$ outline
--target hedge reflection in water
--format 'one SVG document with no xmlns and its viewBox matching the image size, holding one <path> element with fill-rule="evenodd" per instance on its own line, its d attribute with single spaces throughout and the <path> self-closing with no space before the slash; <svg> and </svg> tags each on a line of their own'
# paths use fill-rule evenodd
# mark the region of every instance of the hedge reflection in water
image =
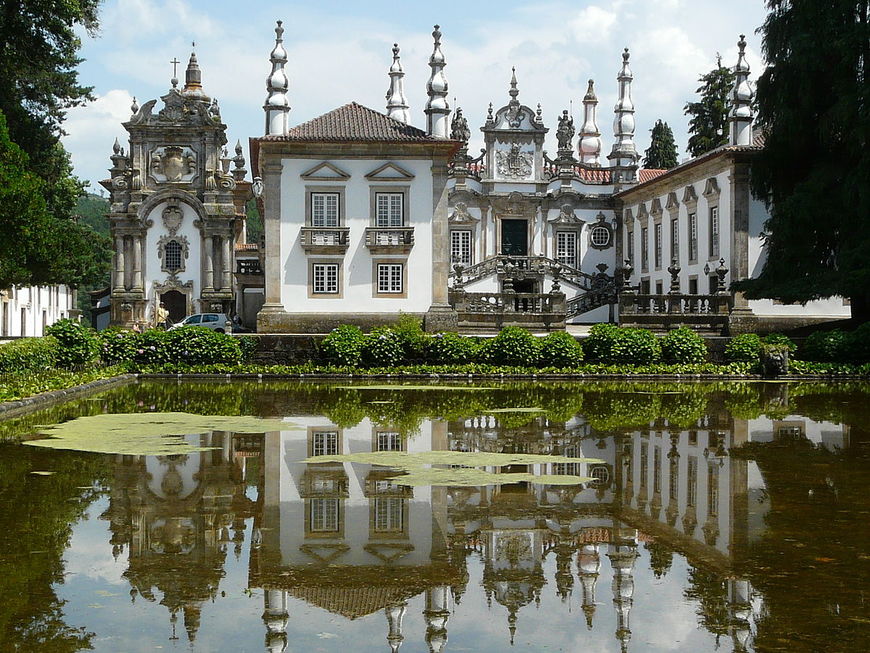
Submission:
<svg viewBox="0 0 870 653">
<path fill-rule="evenodd" d="M 322 463 L 300 485 L 299 537 L 321 546 L 296 566 L 277 535 L 282 517 L 264 511 L 262 499 L 274 482 L 263 463 L 271 455 L 263 436 L 215 433 L 205 437 L 222 449 L 197 461 L 201 488 L 186 496 L 182 469 L 191 461 L 166 459 L 160 480 L 144 456 L 127 458 L 42 452 L 4 444 L 0 459 L 0 531 L 3 573 L 0 577 L 0 642 L 10 650 L 81 650 L 94 642 L 90 629 L 67 624 L 56 587 L 63 582 L 63 555 L 76 524 L 91 503 L 103 496 L 114 548 L 128 548 L 127 583 L 147 600 L 157 598 L 196 635 L 201 601 L 217 600 L 227 550 L 240 550 L 246 520 L 253 520 L 256 543 L 251 552 L 251 586 L 264 588 L 268 650 L 281 650 L 294 627 L 281 628 L 287 597 L 305 594 L 317 606 L 316 586 L 378 586 L 387 599 L 387 624 L 393 632 L 397 607 L 416 595 L 426 596 L 426 639 L 431 648 L 447 635 L 447 598 L 469 592 L 469 560 L 481 558 L 484 592 L 508 610 L 509 627 L 514 629 L 525 605 L 541 598 L 544 561 L 553 556 L 555 592 L 568 597 L 576 580 L 587 618 L 595 612 L 593 575 L 604 574 L 599 558 L 611 559 L 617 637 L 628 647 L 631 596 L 638 552 L 644 552 L 656 577 L 668 577 L 674 555 L 685 556 L 691 567 L 683 594 L 697 606 L 699 625 L 716 637 L 730 638 L 734 650 L 776 650 L 795 647 L 860 650 L 870 649 L 866 593 L 870 588 L 870 558 L 866 551 L 868 501 L 868 387 L 856 384 L 507 383 L 476 392 L 340 388 L 330 384 L 261 382 L 207 383 L 142 382 L 0 423 L 0 437 L 11 441 L 31 435 L 37 426 L 105 412 L 181 411 L 209 415 L 316 416 L 340 429 L 352 430 L 369 419 L 378 434 L 396 433 L 405 443 L 423 439 L 454 450 L 581 455 L 606 459 L 598 482 L 577 488 L 458 488 L 432 492 L 429 510 L 444 512 L 447 531 L 430 537 L 433 553 L 427 561 L 393 576 L 373 564 L 332 571 L 348 546 L 352 559 L 358 543 L 341 541 L 314 527 L 311 520 L 354 519 L 351 507 L 331 513 L 328 506 L 346 503 L 348 479 Z M 372 488 L 364 516 L 373 528 L 407 518 L 409 490 L 383 484 L 372 471 L 358 473 L 361 484 Z M 387 527 L 373 549 L 385 564 L 406 555 Z M 493 524 L 530 519 L 552 524 L 526 538 Z M 145 513 L 151 548 L 137 550 L 134 516 Z M 512 407 L 539 409 L 543 412 L 487 412 Z M 246 486 L 255 486 L 258 502 L 246 497 Z M 57 472 L 45 478 L 28 473 L 42 469 Z M 161 501 L 152 497 L 155 486 L 165 493 Z M 339 605 L 336 613 L 358 617 Z M 436 438 L 434 423 L 445 427 Z"/>
</svg>

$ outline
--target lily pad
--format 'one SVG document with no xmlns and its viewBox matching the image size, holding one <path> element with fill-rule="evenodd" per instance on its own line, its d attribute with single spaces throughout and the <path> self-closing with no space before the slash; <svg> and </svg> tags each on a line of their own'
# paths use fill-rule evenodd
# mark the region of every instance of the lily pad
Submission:
<svg viewBox="0 0 870 653">
<path fill-rule="evenodd" d="M 51 471 L 31 471 L 30 473 L 31 475 L 42 476 L 50 476 L 56 473 L 57 472 Z"/>
<path fill-rule="evenodd" d="M 139 455 L 175 455 L 207 450 L 216 448 L 190 445 L 182 436 L 217 431 L 261 433 L 292 428 L 294 424 L 277 420 L 270 420 L 253 417 L 209 416 L 173 412 L 169 413 L 139 413 L 107 414 L 82 417 L 50 427 L 43 428 L 39 433 L 48 437 L 44 439 L 26 441 L 22 444 L 31 446 L 112 454 Z"/>
<path fill-rule="evenodd" d="M 477 468 L 554 463 L 596 463 L 602 460 L 590 458 L 576 458 L 548 455 L 447 451 L 432 451 L 415 453 L 391 452 L 371 452 L 337 455 L 329 455 L 310 457 L 302 461 L 307 463 L 344 462 L 367 464 L 391 467 L 396 470 L 395 483 L 400 485 L 417 486 L 470 486 L 497 485 L 520 482 L 544 484 L 577 485 L 592 479 L 577 476 L 563 475 L 536 475 L 528 473 L 493 473 Z M 442 465 L 461 466 L 452 468 L 431 468 L 430 465 Z"/>
<path fill-rule="evenodd" d="M 512 413 L 546 413 L 544 409 L 537 407 L 516 407 L 514 408 L 509 408 L 487 409 L 483 411 L 483 414 Z"/>
<path fill-rule="evenodd" d="M 416 391 L 436 390 L 441 391 L 482 391 L 497 390 L 493 387 L 471 386 L 447 385 L 418 385 L 384 384 L 382 385 L 356 385 L 336 386 L 341 389 L 360 390 L 379 390 L 392 391 L 396 390 L 407 391 L 405 390 Z"/>
</svg>

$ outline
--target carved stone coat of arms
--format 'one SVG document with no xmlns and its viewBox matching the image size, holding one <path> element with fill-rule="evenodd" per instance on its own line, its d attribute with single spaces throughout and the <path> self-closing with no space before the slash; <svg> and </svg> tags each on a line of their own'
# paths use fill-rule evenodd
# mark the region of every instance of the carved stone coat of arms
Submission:
<svg viewBox="0 0 870 653">
<path fill-rule="evenodd" d="M 533 167 L 533 153 L 521 151 L 519 144 L 515 143 L 511 145 L 509 150 L 496 150 L 496 163 L 497 173 L 502 177 L 512 179 L 526 179 L 531 176 Z"/>
<path fill-rule="evenodd" d="M 151 154 L 150 173 L 159 182 L 185 182 L 191 180 L 196 172 L 196 154 L 189 147 L 173 146 L 162 146 L 155 149 Z"/>
</svg>

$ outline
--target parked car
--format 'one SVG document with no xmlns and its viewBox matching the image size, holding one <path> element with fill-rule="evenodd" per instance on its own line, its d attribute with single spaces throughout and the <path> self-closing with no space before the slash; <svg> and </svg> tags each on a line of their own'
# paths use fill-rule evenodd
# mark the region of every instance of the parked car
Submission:
<svg viewBox="0 0 870 653">
<path fill-rule="evenodd" d="M 183 321 L 173 325 L 170 330 L 186 326 L 200 326 L 211 329 L 220 333 L 232 333 L 232 322 L 226 314 L 222 313 L 202 313 L 193 315 L 186 317 Z"/>
</svg>

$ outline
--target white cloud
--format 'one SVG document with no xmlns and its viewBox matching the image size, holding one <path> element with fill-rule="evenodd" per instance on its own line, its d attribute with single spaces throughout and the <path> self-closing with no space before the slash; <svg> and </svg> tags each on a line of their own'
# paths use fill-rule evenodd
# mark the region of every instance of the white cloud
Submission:
<svg viewBox="0 0 870 653">
<path fill-rule="evenodd" d="M 389 14 L 366 13 L 364 5 L 351 5 L 339 16 L 317 6 L 266 2 L 248 5 L 207 6 L 183 0 L 118 0 L 105 8 L 101 41 L 87 44 L 83 53 L 97 77 L 112 80 L 105 89 L 96 81 L 102 100 L 70 113 L 68 144 L 80 175 L 94 180 L 104 174 L 107 150 L 127 113 L 128 98 L 122 111 L 109 110 L 112 93 L 137 94 L 141 103 L 166 92 L 171 74 L 170 60 L 176 56 L 186 64 L 190 38 L 195 38 L 205 91 L 219 99 L 230 143 L 263 133 L 262 105 L 273 39 L 274 18 L 285 17 L 285 42 L 289 55 L 291 122 L 299 123 L 353 100 L 383 111 L 392 42 L 399 41 L 406 75 L 405 88 L 415 125 L 421 126 L 431 42 L 430 11 L 410 28 L 396 24 Z M 761 70 L 755 27 L 763 21 L 763 10 L 755 0 L 734 0 L 726 6 L 712 0 L 598 0 L 594 2 L 509 3 L 498 13 L 472 9 L 459 28 L 447 25 L 460 9 L 444 9 L 442 32 L 451 100 L 456 97 L 473 129 L 483 124 L 489 101 L 497 108 L 506 102 L 511 65 L 517 66 L 521 101 L 533 107 L 540 101 L 546 125 L 554 130 L 555 116 L 572 103 L 575 117 L 580 119 L 587 78 L 594 78 L 599 99 L 598 121 L 607 154 L 612 140 L 610 127 L 623 46 L 631 49 L 639 151 L 648 147 L 648 130 L 660 117 L 671 124 L 682 153 L 686 138 L 686 120 L 681 107 L 694 96 L 698 76 L 711 68 L 720 50 L 727 66 L 736 62 L 736 35 L 747 32 L 753 76 Z M 479 137 L 472 141 L 472 152 L 483 143 Z"/>
<path fill-rule="evenodd" d="M 90 181 L 92 186 L 107 175 L 106 169 L 111 165 L 109 158 L 114 140 L 117 136 L 126 149 L 126 132 L 120 124 L 130 118 L 131 114 L 130 108 L 133 98 L 129 91 L 122 89 L 114 89 L 101 96 L 86 107 L 77 107 L 69 110 L 64 127 L 68 135 L 63 139 L 64 145 L 71 154 L 74 167 L 77 173 Z"/>
</svg>

